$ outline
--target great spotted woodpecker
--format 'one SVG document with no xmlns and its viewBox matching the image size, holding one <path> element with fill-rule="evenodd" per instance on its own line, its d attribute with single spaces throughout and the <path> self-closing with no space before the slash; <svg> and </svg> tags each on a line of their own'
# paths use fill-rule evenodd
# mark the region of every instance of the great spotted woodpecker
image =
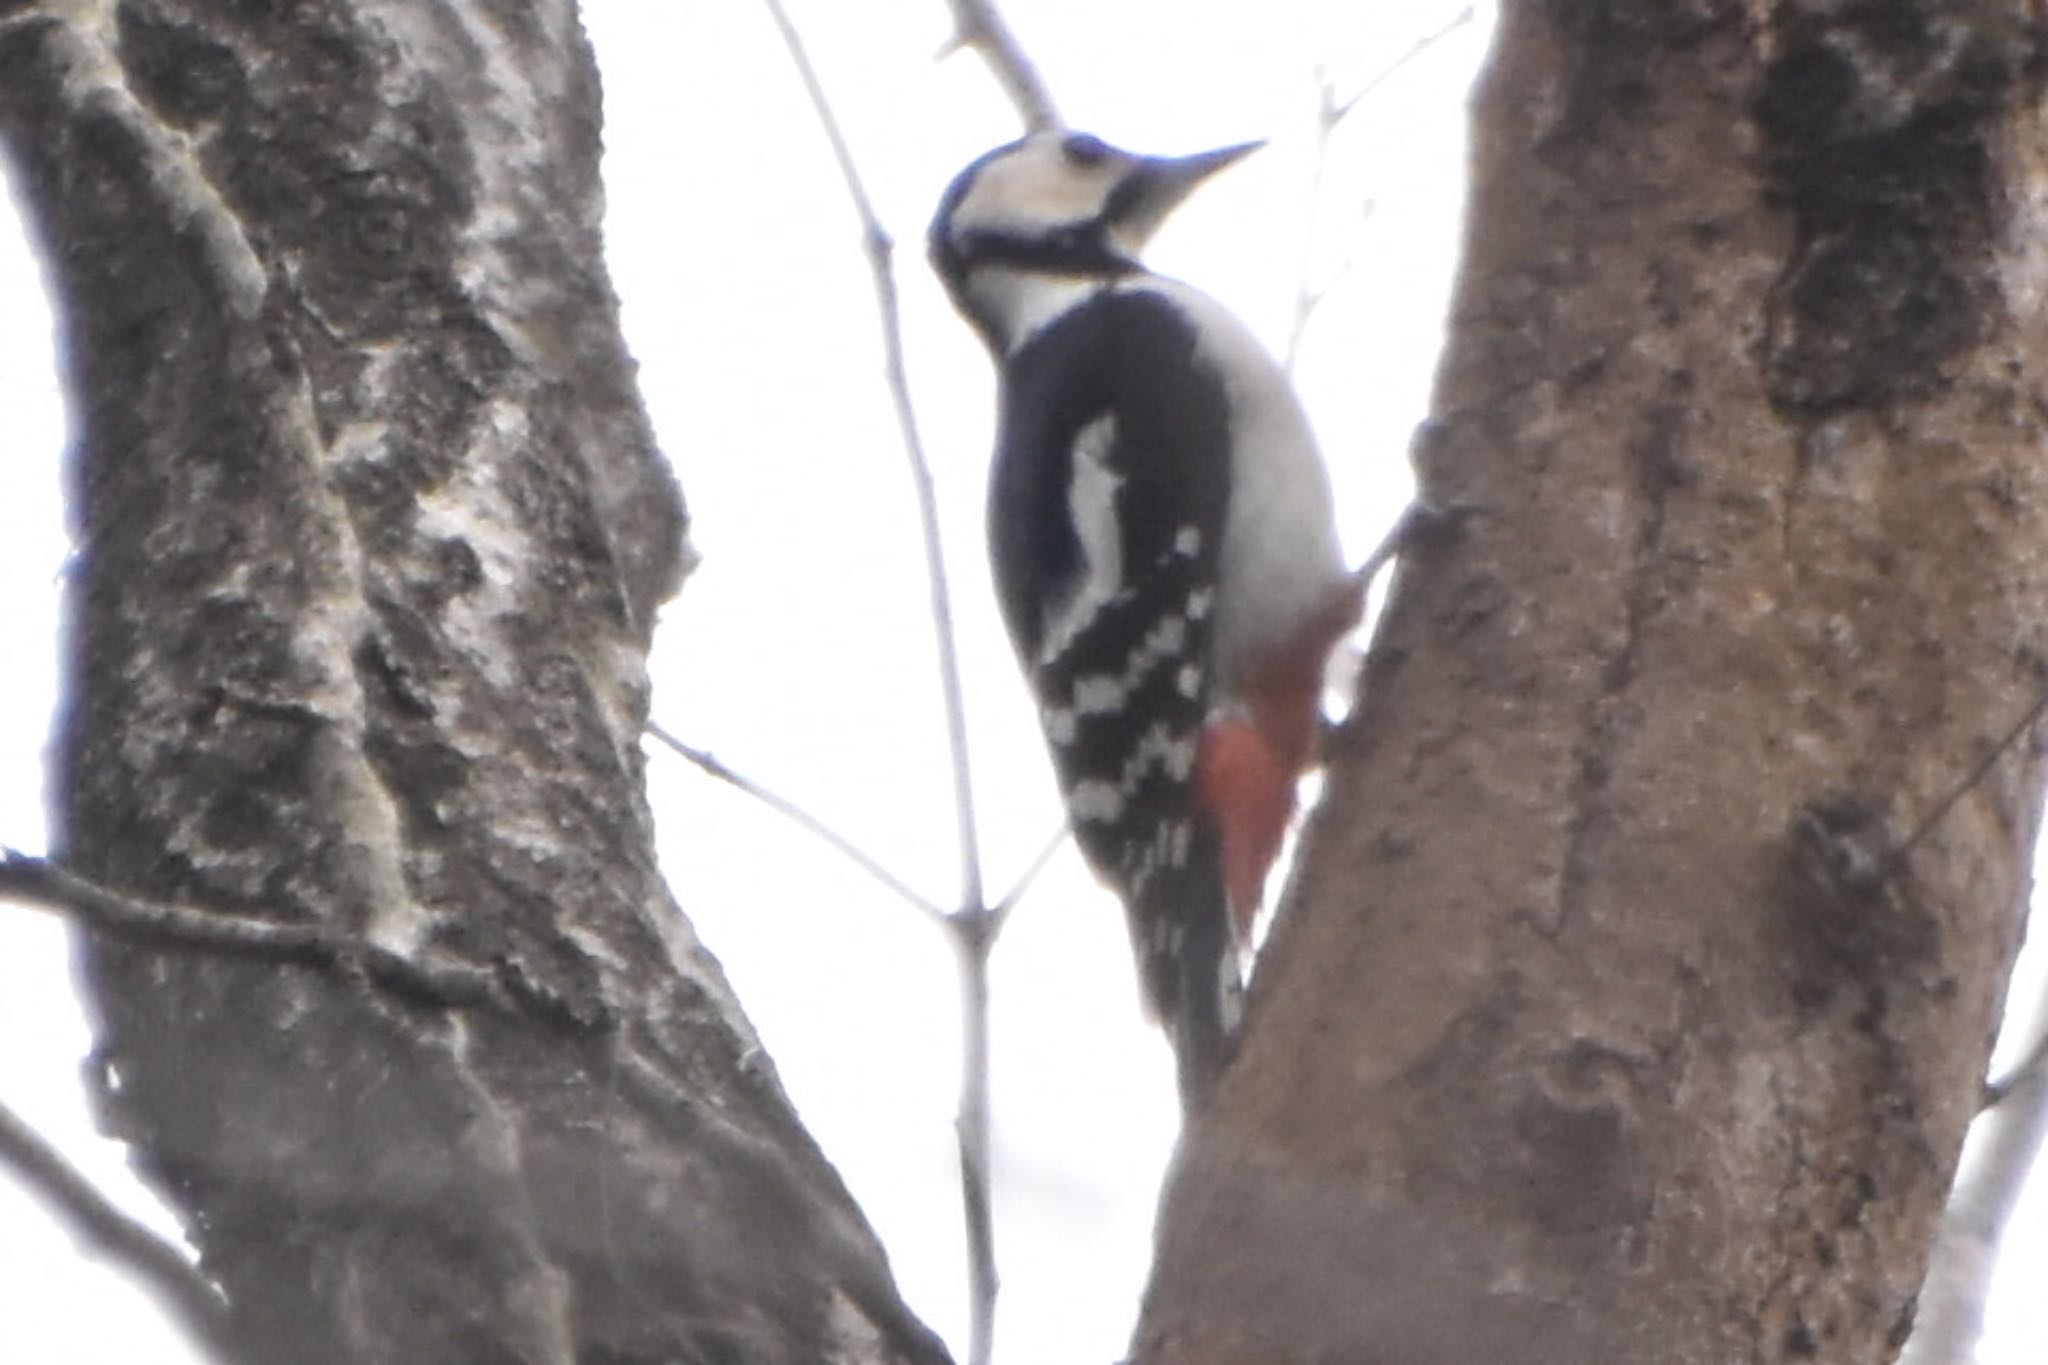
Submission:
<svg viewBox="0 0 2048 1365">
<path fill-rule="evenodd" d="M 999 367 L 1000 403 L 988 516 L 995 576 L 1007 628 L 1034 693 L 1073 831 L 1089 864 L 1124 900 L 1148 1006 L 1173 1037 L 1184 1106 L 1198 1105 L 1230 1054 L 1246 938 L 1293 809 L 1296 780 L 1313 759 L 1323 667 L 1334 642 L 1358 620 L 1361 587 L 1342 562 L 1325 468 L 1286 375 L 1238 319 L 1198 290 L 1146 270 L 1137 255 L 1165 217 L 1199 183 L 1252 150 L 1256 143 L 1173 159 L 1132 155 L 1091 136 L 1049 130 L 991 151 L 964 169 L 945 193 L 930 234 L 931 257 L 954 302 L 987 343 Z"/>
</svg>

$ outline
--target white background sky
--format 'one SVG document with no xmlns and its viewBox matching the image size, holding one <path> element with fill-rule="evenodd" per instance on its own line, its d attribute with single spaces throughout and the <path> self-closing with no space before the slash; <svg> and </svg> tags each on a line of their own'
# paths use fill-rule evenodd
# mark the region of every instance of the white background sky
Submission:
<svg viewBox="0 0 2048 1365">
<path fill-rule="evenodd" d="M 655 663 L 657 720 L 815 812 L 941 903 L 958 895 L 953 821 L 913 499 L 880 376 L 877 324 L 855 219 L 767 11 L 749 0 L 587 0 L 605 82 L 609 253 L 649 406 L 690 501 L 702 567 L 664 617 Z M 1310 210 L 1317 69 L 1347 95 L 1456 13 L 1456 0 L 1264 0 L 1259 6 L 1167 0 L 1011 0 L 1006 11 L 1044 70 L 1068 120 L 1136 150 L 1180 153 L 1264 135 L 1273 145 L 1203 189 L 1157 242 L 1153 263 L 1220 296 L 1281 350 L 1302 279 L 1325 289 L 1297 373 L 1332 464 L 1348 542 L 1362 554 L 1406 496 L 1406 436 L 1423 415 L 1458 238 L 1464 95 L 1483 52 L 1484 24 L 1468 25 L 1401 70 L 1337 133 L 1317 210 Z M 923 919 L 779 819 L 657 750 L 650 773 L 666 864 L 684 907 L 730 972 L 806 1118 L 883 1235 L 911 1303 L 956 1345 L 964 1339 L 966 1293 L 952 1139 L 958 1024 L 951 952 Z M 1110 1360 L 1121 1356 L 1146 1268 L 1151 1208 L 1176 1121 L 1166 1046 L 1140 1021 L 1124 928 L 1068 849 L 1033 890 L 996 953 L 997 1225 L 1004 1282 L 1001 1361 Z M 990 369 L 923 265 L 922 231 L 939 193 L 960 165 L 1017 132 L 1014 116 L 973 56 L 933 60 L 948 33 L 945 4 L 789 0 L 898 250 L 911 369 L 937 477 L 963 649 L 987 882 L 999 895 L 1059 823 L 1050 777 L 997 620 L 981 557 L 981 507 L 991 408 Z M 40 755 L 54 701 L 62 420 L 41 286 L 14 223 L 0 213 L 0 601 L 15 662 L 0 675 L 0 842 L 41 848 Z M 29 1198 L 0 1179 L 0 1365 L 184 1361 L 146 1299 L 85 1258 Z M 45 916 L 0 905 L 0 1096 L 110 1185 L 134 1190 L 114 1146 L 93 1137 L 76 1077 L 86 1041 L 60 929 Z M 2048 1308 L 2031 1289 L 2048 1257 L 2048 1201 L 2037 1191 L 2009 1253 L 1983 1365 L 2048 1361 Z"/>
</svg>

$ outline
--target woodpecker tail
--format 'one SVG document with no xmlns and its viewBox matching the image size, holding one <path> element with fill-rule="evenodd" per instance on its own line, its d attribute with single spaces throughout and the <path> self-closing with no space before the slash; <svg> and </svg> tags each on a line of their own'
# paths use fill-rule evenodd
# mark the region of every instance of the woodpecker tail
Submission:
<svg viewBox="0 0 2048 1365">
<path fill-rule="evenodd" d="M 1132 909 L 1147 1006 L 1166 1030 L 1176 1053 L 1183 1113 L 1196 1113 L 1233 1053 L 1242 993 L 1241 964 L 1224 881 L 1220 843 L 1211 832 L 1196 831 L 1184 861 L 1156 868 Z"/>
</svg>

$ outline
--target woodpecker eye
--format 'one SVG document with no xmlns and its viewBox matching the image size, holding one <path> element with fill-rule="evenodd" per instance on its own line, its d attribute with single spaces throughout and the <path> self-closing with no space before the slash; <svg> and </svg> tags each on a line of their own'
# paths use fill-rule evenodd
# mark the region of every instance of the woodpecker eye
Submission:
<svg viewBox="0 0 2048 1365">
<path fill-rule="evenodd" d="M 1111 155 L 1110 149 L 1100 138 L 1087 134 L 1075 134 L 1067 137 L 1062 144 L 1063 153 L 1070 164 L 1081 167 L 1092 167 L 1100 164 Z"/>
</svg>

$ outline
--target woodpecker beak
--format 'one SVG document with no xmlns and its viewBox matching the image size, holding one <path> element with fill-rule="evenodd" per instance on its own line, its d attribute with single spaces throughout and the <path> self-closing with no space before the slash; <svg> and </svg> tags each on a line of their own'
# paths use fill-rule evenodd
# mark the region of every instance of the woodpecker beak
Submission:
<svg viewBox="0 0 2048 1365">
<path fill-rule="evenodd" d="M 1140 157 L 1116 191 L 1107 216 L 1117 237 L 1133 253 L 1147 242 L 1171 211 L 1184 201 L 1200 183 L 1265 145 L 1259 140 L 1176 158 Z"/>
</svg>

